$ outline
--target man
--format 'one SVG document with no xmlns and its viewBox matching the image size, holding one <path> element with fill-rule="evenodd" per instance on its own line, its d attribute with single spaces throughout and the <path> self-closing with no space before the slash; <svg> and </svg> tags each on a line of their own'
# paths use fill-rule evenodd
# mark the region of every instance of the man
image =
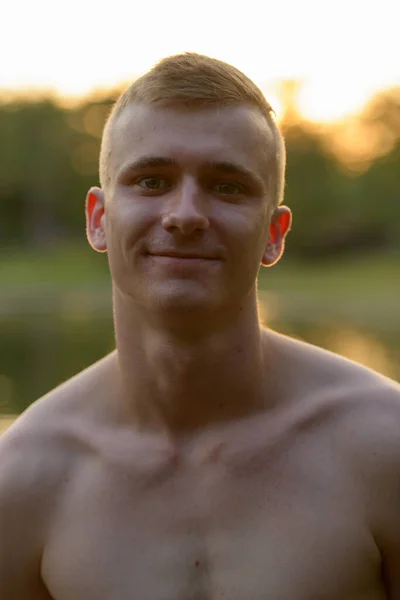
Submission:
<svg viewBox="0 0 400 600">
<path fill-rule="evenodd" d="M 287 599 L 372 600 L 400 597 L 400 390 L 397 384 L 339 356 L 259 327 L 255 281 L 260 265 L 271 266 L 280 259 L 291 222 L 291 210 L 281 204 L 285 162 L 284 145 L 268 104 L 255 84 L 231 66 L 203 56 L 188 54 L 165 59 L 138 81 L 119 99 L 105 127 L 100 160 L 101 188 L 92 188 L 87 195 L 87 237 L 95 250 L 108 253 L 113 289 L 116 351 L 33 404 L 2 437 L 0 452 L 0 599 L 5 600 L 217 600 Z"/>
</svg>

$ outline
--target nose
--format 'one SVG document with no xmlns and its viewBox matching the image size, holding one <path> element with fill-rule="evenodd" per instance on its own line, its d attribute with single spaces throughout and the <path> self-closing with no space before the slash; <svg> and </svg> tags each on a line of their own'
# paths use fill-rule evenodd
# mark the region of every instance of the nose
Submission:
<svg viewBox="0 0 400 600">
<path fill-rule="evenodd" d="M 205 211 L 206 207 L 206 201 L 202 196 L 202 191 L 194 181 L 185 181 L 176 191 L 167 203 L 162 218 L 162 227 L 169 232 L 179 230 L 181 234 L 188 236 L 199 230 L 206 230 L 209 226 L 209 220 Z"/>
</svg>

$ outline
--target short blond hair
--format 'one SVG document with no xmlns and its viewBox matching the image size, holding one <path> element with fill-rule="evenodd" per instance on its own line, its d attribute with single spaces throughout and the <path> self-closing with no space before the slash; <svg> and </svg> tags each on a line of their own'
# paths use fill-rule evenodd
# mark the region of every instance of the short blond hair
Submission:
<svg viewBox="0 0 400 600">
<path fill-rule="evenodd" d="M 257 108 L 265 117 L 272 135 L 273 147 L 270 152 L 269 170 L 270 192 L 273 210 L 281 203 L 283 196 L 286 160 L 285 143 L 275 119 L 275 113 L 261 91 L 252 80 L 236 68 L 223 61 L 194 53 L 185 53 L 162 59 L 149 71 L 137 80 L 118 98 L 111 111 L 104 128 L 100 156 L 100 183 L 105 190 L 112 179 L 109 166 L 111 150 L 111 136 L 115 122 L 126 107 L 135 104 L 163 106 L 184 106 L 190 108 L 235 106 L 243 104 Z"/>
</svg>

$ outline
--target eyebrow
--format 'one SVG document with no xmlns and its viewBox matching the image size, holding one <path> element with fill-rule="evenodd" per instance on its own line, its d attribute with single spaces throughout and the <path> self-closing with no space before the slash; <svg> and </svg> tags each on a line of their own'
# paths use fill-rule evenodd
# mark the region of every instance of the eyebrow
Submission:
<svg viewBox="0 0 400 600">
<path fill-rule="evenodd" d="M 126 166 L 122 167 L 118 174 L 118 178 L 119 178 L 137 170 L 148 168 L 152 168 L 173 166 L 177 166 L 178 162 L 172 159 L 160 156 L 144 156 Z"/>
<path fill-rule="evenodd" d="M 265 183 L 262 177 L 258 174 L 251 170 L 236 163 L 224 161 L 207 161 L 204 166 L 209 169 L 217 171 L 221 173 L 228 174 L 237 174 L 262 187 L 264 187 Z"/>
<path fill-rule="evenodd" d="M 235 174 L 241 176 L 259 186 L 263 187 L 265 186 L 265 182 L 262 177 L 253 171 L 243 166 L 233 162 L 225 161 L 206 161 L 202 166 L 203 169 L 216 171 L 225 174 Z M 142 157 L 126 166 L 121 169 L 118 175 L 118 178 L 123 177 L 132 172 L 143 169 L 150 168 L 154 168 L 178 166 L 178 162 L 173 159 L 161 156 L 151 156 Z"/>
</svg>

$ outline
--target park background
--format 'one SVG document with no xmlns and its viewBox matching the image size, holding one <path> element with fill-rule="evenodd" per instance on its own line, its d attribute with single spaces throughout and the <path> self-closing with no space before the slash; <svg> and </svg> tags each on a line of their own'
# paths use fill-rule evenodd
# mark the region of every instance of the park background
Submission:
<svg viewBox="0 0 400 600">
<path fill-rule="evenodd" d="M 260 312 L 263 322 L 274 329 L 340 353 L 400 381 L 400 73 L 395 2 L 383 0 L 378 7 L 357 1 L 264 3 L 263 15 L 257 15 L 261 5 L 252 0 L 240 5 L 206 0 L 189 11 L 184 1 L 156 2 L 151 10 L 118 0 L 106 9 L 90 0 L 63 4 L 40 1 L 32 3 L 16 1 L 6 9 L 0 48 L 0 308 L 0 429 L 37 398 L 114 348 L 110 286 L 106 256 L 94 253 L 85 241 L 84 201 L 87 188 L 98 183 L 98 156 L 103 124 L 116 97 L 128 84 L 163 56 L 184 51 L 198 51 L 232 63 L 254 79 L 274 107 L 286 140 L 288 160 L 285 199 L 295 215 L 284 258 L 272 269 L 261 269 L 259 281 Z"/>
</svg>

